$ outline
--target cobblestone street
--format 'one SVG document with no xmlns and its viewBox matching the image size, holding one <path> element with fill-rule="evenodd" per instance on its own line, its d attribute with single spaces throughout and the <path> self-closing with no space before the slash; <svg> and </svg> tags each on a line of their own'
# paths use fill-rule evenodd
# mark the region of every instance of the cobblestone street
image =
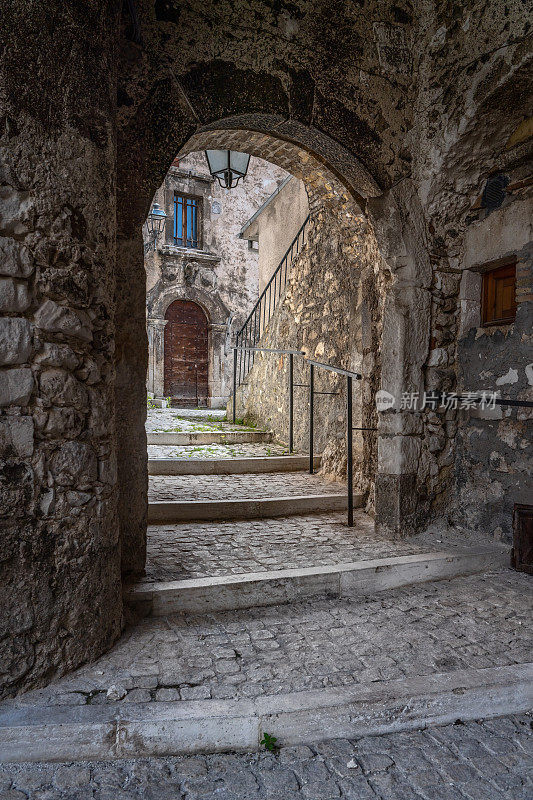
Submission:
<svg viewBox="0 0 533 800">
<path fill-rule="evenodd" d="M 531 800 L 533 796 L 533 749 L 532 718 L 528 715 L 515 715 L 497 719 L 429 728 L 423 731 L 399 733 L 356 740 L 336 739 L 316 745 L 281 748 L 278 753 L 241 754 L 156 758 L 94 763 L 0 765 L 0 795 L 3 800 L 435 800 Z"/>
<path fill-rule="evenodd" d="M 376 538 L 373 519 L 361 510 L 354 512 L 354 528 L 347 527 L 345 513 L 327 513 L 256 520 L 211 521 L 153 525 L 148 527 L 146 575 L 142 581 L 164 581 L 304 567 L 314 567 L 447 550 L 458 550 L 469 547 L 487 547 L 487 541 L 479 536 L 469 536 L 463 531 L 435 531 L 397 541 Z"/>
<path fill-rule="evenodd" d="M 114 702 L 105 695 L 110 685 L 119 684 L 125 691 L 120 703 L 178 700 L 252 698 L 284 692 L 345 686 L 449 672 L 466 668 L 485 668 L 523 663 L 532 659 L 533 633 L 530 623 L 533 608 L 530 577 L 508 570 L 401 588 L 371 597 L 348 600 L 317 600 L 312 602 L 237 611 L 145 619 L 125 634 L 110 653 L 45 688 L 27 693 L 14 703 L 75 705 Z"/>
</svg>

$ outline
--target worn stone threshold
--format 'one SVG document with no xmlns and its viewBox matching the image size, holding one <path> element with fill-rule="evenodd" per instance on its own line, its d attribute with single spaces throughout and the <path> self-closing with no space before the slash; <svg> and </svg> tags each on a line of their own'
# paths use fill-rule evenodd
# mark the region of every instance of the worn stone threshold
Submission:
<svg viewBox="0 0 533 800">
<path fill-rule="evenodd" d="M 0 762 L 97 760 L 229 751 L 254 751 L 259 749 L 264 731 L 276 736 L 283 747 L 338 738 L 353 738 L 422 728 L 433 725 L 526 712 L 533 706 L 533 663 L 509 666 L 467 670 L 346 687 L 264 696 L 254 700 L 153 702 L 110 706 L 38 707 L 16 707 L 16 700 L 0 708 Z"/>
<path fill-rule="evenodd" d="M 174 458 L 148 458 L 148 475 L 210 475 L 253 474 L 303 471 L 307 469 L 309 464 L 309 456 L 303 455 L 286 455 L 282 456 L 265 456 L 259 457 L 192 459 Z M 321 456 L 314 456 L 314 468 L 319 469 L 321 462 Z"/>
<path fill-rule="evenodd" d="M 162 501 L 149 501 L 148 506 L 148 524 L 167 523 L 200 520 L 221 520 L 267 518 L 294 515 L 344 511 L 347 507 L 347 494 L 338 492 L 312 495 L 298 495 L 286 497 L 226 500 Z M 362 507 L 363 503 L 363 496 L 354 495 L 354 508 Z"/>
<path fill-rule="evenodd" d="M 193 431 L 189 432 L 153 432 L 147 433 L 147 445 L 197 445 L 220 444 L 263 443 L 273 441 L 272 433 L 261 431 L 228 431 L 196 432 Z"/>
<path fill-rule="evenodd" d="M 427 553 L 323 566 L 227 575 L 162 582 L 142 582 L 128 588 L 125 594 L 126 602 L 153 616 L 164 616 L 180 612 L 206 613 L 305 601 L 317 597 L 344 598 L 374 593 L 407 585 L 477 573 L 491 568 L 508 566 L 508 556 L 499 550 L 477 548 L 475 549 Z"/>
</svg>

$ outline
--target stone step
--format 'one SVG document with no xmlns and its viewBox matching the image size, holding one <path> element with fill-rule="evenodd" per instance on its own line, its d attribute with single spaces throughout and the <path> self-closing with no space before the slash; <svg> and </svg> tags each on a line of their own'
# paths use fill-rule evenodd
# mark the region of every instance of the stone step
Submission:
<svg viewBox="0 0 533 800">
<path fill-rule="evenodd" d="M 255 499 L 172 501 L 153 501 L 148 503 L 148 524 L 180 522 L 199 520 L 226 520 L 283 517 L 284 516 L 344 511 L 347 507 L 347 494 L 332 493 L 311 495 L 301 495 L 285 497 L 266 497 Z M 354 495 L 354 508 L 362 507 L 363 503 L 363 496 Z"/>
<path fill-rule="evenodd" d="M 434 725 L 527 712 L 533 704 L 533 663 L 480 669 L 468 669 L 359 685 L 262 696 L 252 700 L 212 700 L 130 703 L 126 704 L 28 707 L 5 704 L 0 712 L 0 762 L 101 760 L 229 751 L 256 751 L 265 732 L 276 735 L 283 746 L 298 745 L 338 738 L 355 738 L 418 729 Z"/>
<path fill-rule="evenodd" d="M 147 445 L 174 445 L 178 446 L 191 445 L 203 445 L 257 443 L 265 443 L 272 442 L 273 436 L 271 432 L 265 431 L 205 431 L 177 432 L 151 432 L 147 433 Z"/>
<path fill-rule="evenodd" d="M 345 598 L 360 595 L 368 595 L 403 586 L 482 572 L 488 569 L 508 566 L 508 557 L 499 550 L 476 549 L 463 551 L 437 552 L 386 558 L 317 567 L 299 568 L 160 582 L 142 582 L 130 587 L 125 596 L 126 602 L 136 607 L 141 613 L 153 616 L 164 616 L 177 613 L 206 613 L 277 605 L 285 603 L 306 601 L 316 597 Z"/>
<path fill-rule="evenodd" d="M 288 455 L 284 456 L 267 456 L 263 457 L 190 459 L 174 458 L 148 458 L 148 475 L 209 475 L 250 474 L 285 472 L 293 472 L 305 470 L 309 464 L 309 457 L 302 455 Z M 314 468 L 319 469 L 321 461 L 321 456 L 314 456 Z"/>
</svg>

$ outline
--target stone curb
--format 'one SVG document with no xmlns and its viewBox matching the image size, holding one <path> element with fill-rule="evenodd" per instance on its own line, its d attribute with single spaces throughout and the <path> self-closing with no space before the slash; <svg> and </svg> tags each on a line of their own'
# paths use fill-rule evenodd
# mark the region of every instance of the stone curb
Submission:
<svg viewBox="0 0 533 800">
<path fill-rule="evenodd" d="M 126 602 L 153 616 L 164 616 L 181 612 L 206 613 L 305 601 L 317 597 L 341 598 L 369 594 L 402 586 L 475 573 L 491 568 L 508 566 L 508 557 L 502 553 L 488 550 L 427 553 L 319 567 L 302 568 L 153 583 L 146 582 L 137 584 L 125 593 Z"/>
<path fill-rule="evenodd" d="M 423 728 L 427 726 L 525 712 L 533 706 L 533 663 L 485 669 L 472 669 L 356 686 L 265 696 L 254 700 L 159 702 L 106 706 L 17 707 L 16 701 L 5 703 L 0 711 L 0 762 L 92 760 L 174 755 L 228 751 L 257 751 L 264 731 L 276 736 L 281 747 L 338 738 L 355 738 Z"/>
<path fill-rule="evenodd" d="M 271 442 L 273 438 L 271 432 L 251 431 L 229 431 L 225 432 L 214 431 L 212 432 L 155 432 L 147 434 L 147 445 L 198 445 L 221 444 L 262 443 L 266 443 Z"/>
<path fill-rule="evenodd" d="M 294 515 L 344 511 L 347 507 L 347 495 L 338 493 L 332 494 L 310 495 L 274 498 L 231 500 L 165 501 L 153 501 L 148 503 L 148 524 L 169 523 L 198 520 L 221 520 L 267 518 Z M 362 507 L 363 500 L 362 496 L 355 495 L 354 500 L 354 507 Z"/>
<path fill-rule="evenodd" d="M 285 456 L 277 456 L 219 459 L 180 459 L 154 458 L 148 460 L 148 475 L 215 475 L 272 473 L 304 471 L 308 469 L 309 457 L 300 455 L 289 455 Z M 320 468 L 321 456 L 314 456 L 314 469 Z"/>
</svg>

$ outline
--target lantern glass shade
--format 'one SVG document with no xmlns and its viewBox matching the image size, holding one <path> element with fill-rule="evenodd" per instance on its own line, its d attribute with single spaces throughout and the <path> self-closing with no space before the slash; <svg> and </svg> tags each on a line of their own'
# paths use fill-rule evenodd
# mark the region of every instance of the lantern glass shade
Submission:
<svg viewBox="0 0 533 800">
<path fill-rule="evenodd" d="M 250 154 L 227 150 L 206 150 L 206 156 L 210 172 L 219 182 L 220 186 L 227 189 L 234 188 L 238 184 L 240 179 L 245 177 L 249 166 Z"/>
<path fill-rule="evenodd" d="M 154 203 L 151 211 L 146 220 L 148 232 L 157 235 L 164 231 L 166 217 L 167 216 L 162 208 L 156 203 Z"/>
</svg>

